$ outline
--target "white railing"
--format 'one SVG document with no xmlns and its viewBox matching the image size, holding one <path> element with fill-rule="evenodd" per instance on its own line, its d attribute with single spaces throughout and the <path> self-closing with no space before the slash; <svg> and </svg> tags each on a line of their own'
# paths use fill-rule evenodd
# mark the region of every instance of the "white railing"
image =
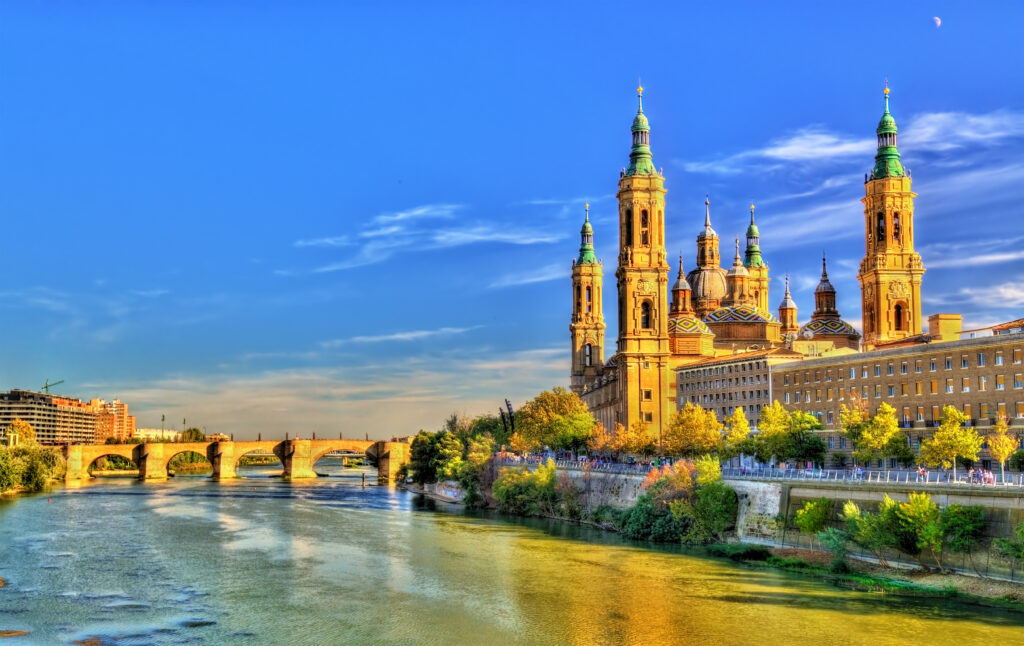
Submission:
<svg viewBox="0 0 1024 646">
<path fill-rule="evenodd" d="M 955 480 L 952 471 L 926 471 L 922 473 L 912 469 L 876 470 L 841 469 L 818 469 L 725 467 L 721 470 L 725 478 L 760 480 L 803 480 L 827 482 L 840 482 L 852 484 L 871 483 L 932 486 L 952 485 L 974 487 L 1005 487 L 1024 488 L 1024 474 L 1008 474 L 1004 482 L 998 472 L 988 478 L 970 477 L 966 472 L 957 470 Z"/>
</svg>

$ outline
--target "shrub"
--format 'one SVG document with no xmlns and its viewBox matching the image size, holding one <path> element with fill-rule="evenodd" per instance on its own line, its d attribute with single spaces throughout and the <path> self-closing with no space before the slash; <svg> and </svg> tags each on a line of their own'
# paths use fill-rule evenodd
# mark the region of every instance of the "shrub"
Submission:
<svg viewBox="0 0 1024 646">
<path fill-rule="evenodd" d="M 794 557 L 781 557 L 773 555 L 767 559 L 766 563 L 771 566 L 783 569 L 797 570 L 808 569 L 812 567 L 808 562 L 802 559 Z"/>
<path fill-rule="evenodd" d="M 554 475 L 556 467 L 553 460 L 549 459 L 546 464 L 540 466 L 532 472 L 507 469 L 503 470 L 493 486 L 493 493 L 498 505 L 498 510 L 507 513 L 528 516 L 552 514 L 557 498 Z"/>
<path fill-rule="evenodd" d="M 735 561 L 765 561 L 772 556 L 771 552 L 768 547 L 740 543 L 736 544 L 728 544 L 719 543 L 706 546 L 705 549 L 709 555 L 728 558 Z"/>
<path fill-rule="evenodd" d="M 794 521 L 797 527 L 801 532 L 811 534 L 816 534 L 824 529 L 833 509 L 833 501 L 825 497 L 819 498 L 806 502 L 801 509 L 797 510 Z"/>
<path fill-rule="evenodd" d="M 685 499 L 678 500 L 669 505 L 675 520 L 688 524 L 688 530 L 681 537 L 685 543 L 699 544 L 722 539 L 726 531 L 735 526 L 738 509 L 738 497 L 734 490 L 718 479 L 697 489 L 696 498 L 693 502 Z"/>
</svg>

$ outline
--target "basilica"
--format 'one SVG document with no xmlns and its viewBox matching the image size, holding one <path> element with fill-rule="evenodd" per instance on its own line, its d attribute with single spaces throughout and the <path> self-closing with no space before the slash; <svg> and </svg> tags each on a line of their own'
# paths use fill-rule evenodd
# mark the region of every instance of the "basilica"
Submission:
<svg viewBox="0 0 1024 646">
<path fill-rule="evenodd" d="M 742 251 L 738 239 L 726 248 L 733 253 L 731 265 L 723 267 L 720 238 L 713 227 L 710 198 L 704 200 L 704 225 L 696 235 L 695 264 L 688 272 L 680 256 L 672 284 L 665 246 L 665 177 L 654 167 L 650 144 L 650 123 L 644 113 L 640 86 L 628 166 L 620 172 L 617 195 L 619 252 L 615 271 L 617 327 L 616 349 L 605 359 L 605 324 L 603 312 L 603 265 L 594 252 L 594 231 L 587 206 L 578 257 L 572 263 L 571 365 L 570 384 L 606 429 L 643 423 L 658 436 L 676 408 L 676 369 L 722 362 L 723 357 L 783 355 L 795 357 L 841 355 L 913 340 L 921 336 L 920 286 L 924 268 L 913 246 L 913 194 L 910 178 L 902 166 L 896 142 L 897 127 L 889 111 L 889 88 L 885 88 L 885 109 L 877 129 L 878 148 L 873 169 L 865 178 L 864 212 L 866 251 L 860 266 L 864 336 L 841 318 L 823 256 L 820 281 L 814 292 L 815 307 L 809 321 L 801 326 L 786 278 L 784 294 L 774 314 L 770 309 L 769 266 L 763 253 L 753 205 Z"/>
</svg>

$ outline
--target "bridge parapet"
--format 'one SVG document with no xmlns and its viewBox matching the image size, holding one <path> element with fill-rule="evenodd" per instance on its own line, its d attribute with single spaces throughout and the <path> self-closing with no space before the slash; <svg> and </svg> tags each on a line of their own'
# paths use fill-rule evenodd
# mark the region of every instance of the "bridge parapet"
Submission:
<svg viewBox="0 0 1024 646">
<path fill-rule="evenodd" d="M 217 480 L 237 478 L 237 463 L 242 456 L 253 451 L 271 452 L 282 461 L 284 479 L 300 479 L 317 477 L 313 467 L 320 458 L 333 451 L 350 451 L 364 453 L 377 459 L 378 483 L 394 482 L 397 470 L 409 460 L 409 445 L 404 443 L 356 440 L 314 440 L 290 439 L 283 441 L 218 441 L 214 442 L 81 445 L 64 445 L 63 452 L 68 464 L 66 482 L 90 479 L 88 471 L 90 464 L 104 455 L 117 455 L 134 461 L 138 465 L 140 480 L 159 480 L 168 478 L 167 464 L 175 456 L 184 452 L 194 452 L 206 456 L 213 468 L 212 479 Z"/>
</svg>

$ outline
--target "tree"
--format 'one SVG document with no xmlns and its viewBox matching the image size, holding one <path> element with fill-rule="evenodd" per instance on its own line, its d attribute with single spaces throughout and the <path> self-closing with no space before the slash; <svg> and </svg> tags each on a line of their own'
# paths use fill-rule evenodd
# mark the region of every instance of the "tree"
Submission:
<svg viewBox="0 0 1024 646">
<path fill-rule="evenodd" d="M 436 434 L 433 443 L 433 454 L 432 459 L 434 468 L 435 478 L 441 480 L 453 480 L 457 478 L 462 469 L 464 445 L 458 436 L 452 432 L 445 430 Z"/>
<path fill-rule="evenodd" d="M 1024 561 L 1024 521 L 1015 527 L 1013 539 L 999 538 L 994 539 L 993 544 L 1001 556 L 1015 562 Z"/>
<path fill-rule="evenodd" d="M 766 463 L 770 461 L 773 456 L 784 457 L 784 448 L 787 441 L 790 427 L 790 414 L 776 399 L 771 405 L 762 408 L 757 426 L 758 432 L 754 437 L 752 446 L 753 452 L 758 461 Z"/>
<path fill-rule="evenodd" d="M 477 436 L 489 435 L 497 445 L 508 445 L 511 434 L 505 430 L 499 417 L 491 414 L 478 415 L 472 422 L 472 435 Z"/>
<path fill-rule="evenodd" d="M 1016 450 L 1010 457 L 1009 461 L 1011 469 L 1017 471 L 1024 471 L 1024 450 Z"/>
<path fill-rule="evenodd" d="M 203 442 L 206 438 L 201 429 L 195 427 L 191 427 L 182 432 L 180 436 L 180 442 Z"/>
<path fill-rule="evenodd" d="M 722 480 L 721 467 L 719 459 L 712 455 L 705 455 L 695 459 L 694 464 L 696 471 L 696 481 L 698 486 L 704 486 Z"/>
<path fill-rule="evenodd" d="M 518 442 L 521 446 L 535 447 L 544 446 L 577 450 L 585 446 L 597 423 L 578 395 L 561 387 L 556 387 L 549 391 L 544 391 L 525 404 L 516 414 L 516 434 L 520 435 Z"/>
<path fill-rule="evenodd" d="M 884 401 L 879 407 L 875 415 L 862 426 L 857 447 L 861 455 L 865 460 L 876 459 L 885 455 L 885 450 L 892 440 L 898 436 L 900 432 L 895 409 Z"/>
<path fill-rule="evenodd" d="M 738 510 L 738 496 L 734 490 L 719 480 L 698 487 L 695 498 L 692 502 L 686 499 L 677 500 L 670 504 L 671 513 L 675 519 L 688 525 L 688 529 L 680 536 L 685 543 L 699 544 L 722 539 L 726 531 L 735 526 Z"/>
<path fill-rule="evenodd" d="M 614 435 L 605 429 L 603 425 L 599 423 L 595 428 L 594 431 L 588 439 L 587 444 L 587 448 L 591 451 L 596 453 L 612 451 L 612 446 L 614 443 Z"/>
<path fill-rule="evenodd" d="M 918 553 L 927 548 L 941 571 L 942 570 L 941 555 L 943 540 L 942 514 L 937 504 L 933 502 L 927 493 L 910 492 L 908 496 L 908 501 L 899 504 L 895 511 L 896 515 L 899 520 L 900 528 L 913 537 L 914 543 Z M 918 555 L 919 561 L 924 568 L 924 563 Z"/>
<path fill-rule="evenodd" d="M 673 415 L 663 435 L 663 449 L 667 454 L 672 455 L 692 456 L 704 454 L 716 449 L 721 439 L 722 426 L 714 412 L 696 405 L 691 402 L 687 403 Z"/>
<path fill-rule="evenodd" d="M 861 400 L 857 399 L 855 396 L 851 396 L 851 406 L 847 407 L 844 403 L 840 407 L 839 422 L 839 426 L 843 434 L 849 439 L 851 444 L 855 448 L 854 455 L 855 459 L 860 460 L 857 449 L 860 443 L 861 437 L 868 422 L 868 418 L 866 409 L 863 405 Z"/>
<path fill-rule="evenodd" d="M 414 482 L 421 485 L 436 482 L 436 468 L 434 460 L 434 450 L 435 434 L 422 430 L 413 439 L 410 450 L 410 467 Z"/>
<path fill-rule="evenodd" d="M 888 569 L 889 565 L 884 557 L 883 550 L 894 543 L 894 538 L 890 528 L 881 515 L 864 512 L 852 501 L 847 501 L 844 505 L 841 516 L 847 526 L 850 539 L 855 543 L 872 552 L 876 557 L 880 565 Z M 883 505 L 887 499 L 890 504 L 894 504 L 886 494 Z"/>
<path fill-rule="evenodd" d="M 972 569 L 978 572 L 973 560 L 973 549 L 980 542 L 985 525 L 984 512 L 984 507 L 980 505 L 963 506 L 958 504 L 952 504 L 943 509 L 941 519 L 943 537 L 953 552 L 964 554 L 968 556 Z"/>
<path fill-rule="evenodd" d="M 625 438 L 623 444 L 625 450 L 631 453 L 643 456 L 652 456 L 658 447 L 655 439 L 649 431 L 647 425 L 643 422 L 638 420 L 633 423 L 625 434 Z M 620 424 L 616 428 L 622 428 Z"/>
<path fill-rule="evenodd" d="M 733 457 L 739 452 L 739 448 L 744 445 L 750 434 L 750 424 L 746 417 L 743 406 L 737 406 L 734 410 L 724 421 L 725 431 L 719 442 L 719 454 L 726 458 Z"/>
<path fill-rule="evenodd" d="M 814 431 L 821 429 L 823 425 L 812 415 L 802 411 L 794 411 L 790 414 L 789 428 L 784 437 L 782 455 L 788 459 L 793 459 L 799 462 L 811 462 L 815 464 L 823 464 L 827 448 L 824 442 Z"/>
<path fill-rule="evenodd" d="M 1017 447 L 1018 443 L 1016 439 L 1008 435 L 1008 425 L 1006 415 L 1004 414 L 999 416 L 993 430 L 994 432 L 986 437 L 990 454 L 994 458 L 999 462 L 1001 473 L 1001 480 L 1005 483 L 1005 464 L 1008 458 L 1013 454 Z"/>
<path fill-rule="evenodd" d="M 795 525 L 803 533 L 816 534 L 824 530 L 833 508 L 833 501 L 825 497 L 821 497 L 813 500 L 806 501 L 801 509 L 797 510 L 794 520 Z"/>
<path fill-rule="evenodd" d="M 955 407 L 947 405 L 943 409 L 939 427 L 931 439 L 922 442 L 921 451 L 921 458 L 930 466 L 952 467 L 954 480 L 956 479 L 956 458 L 960 457 L 972 461 L 977 460 L 982 440 L 974 428 L 962 426 L 966 420 L 965 415 Z"/>
<path fill-rule="evenodd" d="M 8 439 L 8 443 L 13 446 L 14 444 L 30 446 L 35 444 L 35 432 L 31 424 L 19 418 L 15 418 L 5 431 Z M 16 438 L 15 442 L 10 438 Z"/>
</svg>

